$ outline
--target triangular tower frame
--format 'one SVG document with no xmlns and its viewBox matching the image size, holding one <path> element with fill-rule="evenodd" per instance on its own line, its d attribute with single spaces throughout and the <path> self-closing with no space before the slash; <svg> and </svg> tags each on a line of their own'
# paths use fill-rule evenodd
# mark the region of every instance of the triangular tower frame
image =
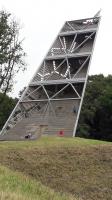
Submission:
<svg viewBox="0 0 112 200">
<path fill-rule="evenodd" d="M 57 134 L 61 130 L 63 130 L 67 136 L 75 136 L 79 117 L 83 99 L 87 81 L 89 68 L 96 36 L 100 20 L 99 12 L 92 18 L 83 19 L 72 21 L 67 21 L 62 28 L 39 68 L 36 72 L 17 104 L 3 128 L 0 134 L 11 140 L 16 139 L 23 139 L 28 132 L 27 128 L 30 123 L 30 127 L 33 127 L 31 131 L 33 136 L 37 136 L 38 128 L 40 131 L 40 127 L 44 127 L 41 132 L 43 134 Z M 26 123 L 26 127 L 25 125 L 22 132 L 21 128 L 21 135 L 19 132 L 19 127 L 23 127 L 22 125 Z M 36 129 L 33 133 L 34 127 L 39 127 Z M 67 115 L 69 119 L 67 121 Z"/>
</svg>

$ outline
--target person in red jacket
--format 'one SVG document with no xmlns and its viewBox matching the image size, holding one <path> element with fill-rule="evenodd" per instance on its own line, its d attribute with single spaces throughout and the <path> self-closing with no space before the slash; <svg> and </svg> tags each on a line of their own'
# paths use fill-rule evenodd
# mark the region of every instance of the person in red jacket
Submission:
<svg viewBox="0 0 112 200">
<path fill-rule="evenodd" d="M 62 131 L 59 131 L 59 136 L 64 136 L 64 131 L 60 130 Z"/>
</svg>

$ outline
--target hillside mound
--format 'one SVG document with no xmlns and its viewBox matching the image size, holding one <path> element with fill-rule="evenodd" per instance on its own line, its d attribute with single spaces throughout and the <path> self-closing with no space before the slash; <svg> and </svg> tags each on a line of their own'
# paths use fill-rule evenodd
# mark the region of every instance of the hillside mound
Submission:
<svg viewBox="0 0 112 200">
<path fill-rule="evenodd" d="M 111 143 L 92 140 L 88 140 L 79 138 L 74 138 L 48 137 L 44 137 L 37 141 L 17 142 L 4 142 L 0 143 L 0 161 L 1 165 L 6 167 L 15 173 L 19 172 L 21 174 L 28 177 L 31 181 L 38 182 L 44 187 L 47 187 L 55 193 L 58 194 L 66 195 L 67 199 L 71 199 L 90 200 L 97 200 L 101 199 L 106 200 L 111 199 L 112 195 L 112 147 Z M 60 198 L 63 199 L 64 197 L 60 196 L 57 200 Z M 35 199 L 41 199 L 40 197 Z"/>
</svg>

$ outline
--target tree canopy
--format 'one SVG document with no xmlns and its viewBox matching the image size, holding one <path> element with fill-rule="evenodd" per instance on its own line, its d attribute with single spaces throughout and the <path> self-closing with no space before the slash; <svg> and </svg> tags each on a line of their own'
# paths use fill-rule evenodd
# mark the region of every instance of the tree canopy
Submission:
<svg viewBox="0 0 112 200">
<path fill-rule="evenodd" d="M 23 50 L 22 46 L 22 42 L 23 41 L 19 40 L 19 33 L 20 29 L 19 25 L 15 19 L 14 18 L 13 19 L 11 14 L 5 11 L 0 11 L 0 92 L 4 93 L 5 94 L 11 90 L 13 86 L 14 76 L 21 70 L 25 70 L 25 63 L 24 61 L 25 53 Z"/>
<path fill-rule="evenodd" d="M 99 139 L 104 140 L 108 140 L 112 141 L 112 75 L 107 75 L 109 76 L 105 77 L 101 74 L 99 75 L 94 75 L 89 77 L 87 85 L 86 91 L 82 108 L 80 116 L 78 128 L 77 132 L 77 136 L 89 138 Z"/>
<path fill-rule="evenodd" d="M 4 99 L 0 104 L 0 131 L 11 113 L 17 102 L 17 99 L 14 99 L 6 95 L 5 94 Z M 0 93 L 0 101 L 2 99 L 3 95 L 4 94 Z"/>
</svg>

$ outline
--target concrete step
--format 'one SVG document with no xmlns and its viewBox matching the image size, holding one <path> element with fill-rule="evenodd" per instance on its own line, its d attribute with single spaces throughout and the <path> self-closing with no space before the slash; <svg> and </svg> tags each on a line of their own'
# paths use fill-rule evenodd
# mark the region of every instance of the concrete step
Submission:
<svg viewBox="0 0 112 200">
<path fill-rule="evenodd" d="M 4 138 L 8 138 L 8 140 L 13 140 L 11 139 L 18 140 L 23 140 L 25 136 L 26 135 L 30 133 L 33 135 L 33 138 L 37 138 L 42 134 L 48 134 L 52 135 L 54 134 L 58 134 L 60 130 L 63 130 L 65 135 L 70 136 L 72 136 L 74 126 L 76 118 L 76 114 L 73 113 L 74 101 L 67 101 L 63 102 L 62 101 L 58 102 L 52 102 L 53 107 L 56 113 L 56 115 L 52 112 L 45 114 L 41 114 L 41 116 L 37 110 L 32 111 L 32 115 L 31 113 L 28 118 L 24 118 L 20 121 L 11 129 L 8 132 L 4 137 Z M 62 109 L 58 109 L 61 108 L 62 106 Z"/>
</svg>

